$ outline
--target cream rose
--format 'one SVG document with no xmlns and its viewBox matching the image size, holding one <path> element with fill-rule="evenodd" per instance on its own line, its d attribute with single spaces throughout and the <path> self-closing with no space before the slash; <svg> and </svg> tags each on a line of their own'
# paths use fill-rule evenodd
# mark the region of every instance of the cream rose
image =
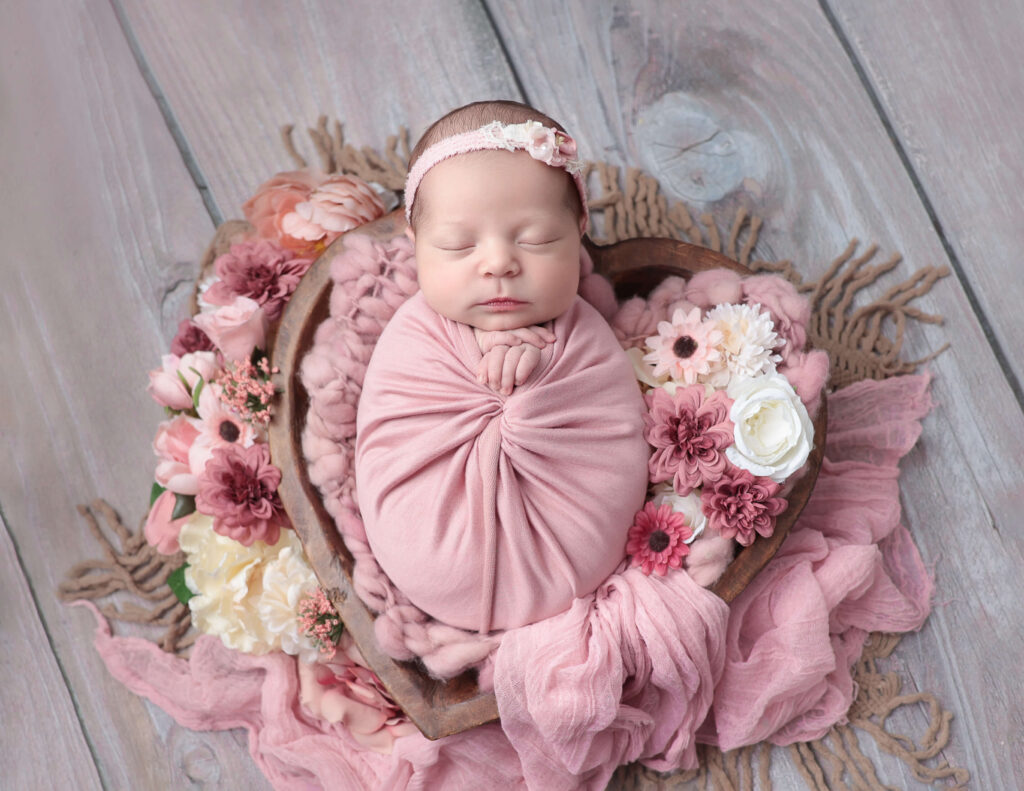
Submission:
<svg viewBox="0 0 1024 791">
<path fill-rule="evenodd" d="M 735 401 L 730 411 L 730 418 L 734 424 L 734 444 L 726 449 L 726 455 L 731 463 L 757 476 L 768 477 L 779 483 L 802 467 L 810 453 L 814 432 L 810 418 L 801 400 L 786 378 L 777 374 L 734 380 L 726 393 Z"/>
</svg>

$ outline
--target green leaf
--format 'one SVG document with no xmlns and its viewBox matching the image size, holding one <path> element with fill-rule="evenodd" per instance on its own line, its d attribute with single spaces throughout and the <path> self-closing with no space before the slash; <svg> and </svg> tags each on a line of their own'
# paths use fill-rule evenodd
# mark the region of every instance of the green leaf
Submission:
<svg viewBox="0 0 1024 791">
<path fill-rule="evenodd" d="M 175 493 L 175 505 L 172 511 L 171 519 L 174 520 L 187 516 L 196 510 L 196 505 L 195 496 L 191 495 L 184 495 L 179 493 Z"/>
<path fill-rule="evenodd" d="M 149 504 L 151 509 L 156 500 L 166 489 L 158 483 L 154 482 L 151 489 Z"/>
<path fill-rule="evenodd" d="M 180 602 L 187 605 L 188 601 L 195 595 L 188 587 L 185 581 L 185 571 L 188 566 L 187 562 L 171 573 L 167 579 L 167 584 Z"/>
<path fill-rule="evenodd" d="M 197 371 L 198 379 L 192 393 L 193 406 L 197 413 L 198 410 L 200 395 L 206 383 L 202 375 Z M 191 370 L 196 371 L 193 367 Z"/>
</svg>

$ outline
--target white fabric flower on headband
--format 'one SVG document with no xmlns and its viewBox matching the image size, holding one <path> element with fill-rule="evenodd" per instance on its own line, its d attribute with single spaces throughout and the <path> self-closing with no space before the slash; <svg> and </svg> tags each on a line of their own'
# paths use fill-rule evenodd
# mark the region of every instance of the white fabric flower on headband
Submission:
<svg viewBox="0 0 1024 791">
<path fill-rule="evenodd" d="M 567 135 L 553 128 L 547 127 L 537 121 L 529 121 L 517 124 L 503 125 L 497 120 L 479 129 L 485 137 L 494 143 L 496 147 L 511 151 L 524 150 L 532 157 L 550 166 L 563 168 L 573 175 L 582 171 L 582 164 L 576 157 L 577 150 L 575 141 Z"/>
</svg>

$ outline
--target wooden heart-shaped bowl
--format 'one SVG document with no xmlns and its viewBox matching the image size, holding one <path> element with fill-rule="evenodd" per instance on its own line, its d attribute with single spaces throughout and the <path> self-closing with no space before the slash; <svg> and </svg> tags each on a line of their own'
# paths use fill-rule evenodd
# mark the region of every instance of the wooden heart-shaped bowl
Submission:
<svg viewBox="0 0 1024 791">
<path fill-rule="evenodd" d="M 353 561 L 308 474 L 301 448 L 301 434 L 310 402 L 299 375 L 302 358 L 312 345 L 315 331 L 328 317 L 332 282 L 329 275 L 331 260 L 345 248 L 344 235 L 328 248 L 307 273 L 285 309 L 271 349 L 271 363 L 280 370 L 273 378 L 280 395 L 268 432 L 272 459 L 282 472 L 279 494 L 315 573 L 362 654 L 397 703 L 427 738 L 438 739 L 499 718 L 494 693 L 481 693 L 471 671 L 444 683 L 429 676 L 419 662 L 398 662 L 380 651 L 374 636 L 374 615 L 356 595 L 352 580 Z M 585 241 L 598 272 L 611 279 L 618 297 L 645 296 L 668 275 L 687 277 L 710 268 L 726 268 L 750 275 L 749 270 L 719 253 L 684 242 L 666 239 L 634 239 L 603 247 Z M 807 470 L 789 493 L 789 508 L 778 518 L 771 538 L 757 537 L 752 544 L 740 551 L 711 590 L 729 603 L 740 593 L 775 553 L 809 498 L 822 462 L 825 437 L 826 409 L 824 397 L 815 422 L 815 440 Z M 405 219 L 400 210 L 351 232 L 386 241 L 405 232 Z"/>
</svg>

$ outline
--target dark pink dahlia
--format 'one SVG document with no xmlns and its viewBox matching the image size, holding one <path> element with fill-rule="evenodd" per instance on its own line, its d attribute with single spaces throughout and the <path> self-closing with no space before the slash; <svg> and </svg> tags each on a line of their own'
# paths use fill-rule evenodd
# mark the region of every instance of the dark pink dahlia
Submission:
<svg viewBox="0 0 1024 791">
<path fill-rule="evenodd" d="M 244 296 L 253 300 L 263 307 L 266 315 L 271 322 L 280 316 L 285 304 L 312 263 L 312 259 L 295 257 L 295 253 L 267 240 L 250 240 L 231 245 L 230 251 L 218 257 L 214 265 L 219 280 L 211 285 L 204 295 L 205 301 L 218 305 L 230 305 L 236 296 Z"/>
<path fill-rule="evenodd" d="M 703 384 L 677 388 L 673 397 L 661 388 L 656 388 L 644 396 L 649 410 L 644 417 L 646 441 L 655 448 L 649 462 L 650 481 L 657 483 L 672 480 L 676 493 L 683 495 L 704 483 L 710 483 L 720 476 L 728 464 L 724 450 L 733 443 L 733 424 L 729 417 L 731 402 L 724 392 L 718 391 L 706 397 Z"/>
<path fill-rule="evenodd" d="M 196 506 L 199 511 L 213 517 L 213 530 L 248 546 L 258 539 L 272 545 L 278 542 L 281 526 L 287 526 L 287 518 L 277 491 L 281 478 L 281 471 L 270 463 L 269 447 L 264 443 L 256 443 L 247 448 L 233 443 L 214 448 L 200 478 Z"/>
<path fill-rule="evenodd" d="M 171 353 L 181 357 L 188 353 L 199 351 L 215 351 L 215 347 L 208 335 L 189 318 L 185 318 L 179 323 L 176 334 L 171 343 Z"/>
<path fill-rule="evenodd" d="M 755 534 L 770 538 L 774 531 L 776 517 L 787 509 L 787 500 L 776 496 L 781 486 L 768 478 L 756 477 L 749 471 L 730 466 L 714 483 L 704 487 L 701 494 L 702 511 L 708 518 L 708 526 L 727 538 L 735 537 L 740 545 L 747 546 L 753 542 Z"/>
</svg>

